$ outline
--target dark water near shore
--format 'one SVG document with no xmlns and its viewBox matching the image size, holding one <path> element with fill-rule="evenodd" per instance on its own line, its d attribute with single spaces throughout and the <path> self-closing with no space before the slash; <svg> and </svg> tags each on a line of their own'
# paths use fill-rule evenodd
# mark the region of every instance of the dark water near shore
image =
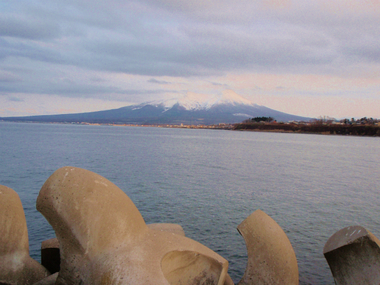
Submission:
<svg viewBox="0 0 380 285">
<path fill-rule="evenodd" d="M 204 244 L 220 254 L 230 262 L 230 274 L 236 283 L 244 273 L 247 258 L 244 241 L 236 229 L 237 225 L 257 209 L 261 209 L 273 218 L 286 232 L 295 250 L 299 266 L 301 284 L 334 284 L 331 274 L 322 252 L 324 244 L 331 235 L 341 228 L 351 225 L 362 225 L 380 238 L 380 200 L 379 196 L 380 184 L 380 138 L 269 133 L 152 128 L 34 124 L 0 123 L 0 183 L 17 191 L 23 203 L 28 226 L 31 257 L 40 260 L 40 242 L 54 236 L 54 232 L 41 214 L 36 211 L 35 202 L 43 182 L 57 169 L 67 165 L 85 168 L 100 174 L 116 184 L 133 200 L 147 223 L 168 222 L 182 225 L 187 236 Z"/>
</svg>

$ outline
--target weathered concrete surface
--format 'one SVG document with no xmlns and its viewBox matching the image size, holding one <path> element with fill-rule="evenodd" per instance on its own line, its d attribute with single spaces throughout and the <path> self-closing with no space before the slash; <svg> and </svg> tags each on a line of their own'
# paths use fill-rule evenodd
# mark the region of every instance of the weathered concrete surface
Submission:
<svg viewBox="0 0 380 285">
<path fill-rule="evenodd" d="M 274 220 L 261 210 L 258 210 L 253 213 L 238 226 L 238 230 L 245 240 L 248 254 L 248 261 L 244 276 L 238 284 L 240 285 L 247 284 L 271 284 L 288 285 L 299 284 L 299 276 L 297 260 L 292 246 L 288 238 L 280 226 Z"/>
<path fill-rule="evenodd" d="M 193 240 L 170 232 L 150 229 L 145 223 L 140 213 L 128 196 L 110 181 L 92 172 L 83 169 L 72 167 L 63 167 L 52 174 L 43 186 L 37 199 L 37 208 L 46 218 L 54 229 L 60 245 L 61 257 L 61 267 L 56 284 L 179 284 L 199 284 L 197 280 L 207 280 L 208 284 L 224 284 L 227 274 L 228 262 L 223 258 L 208 248 Z M 174 257 L 176 263 L 187 268 L 186 272 L 171 262 Z"/>
<path fill-rule="evenodd" d="M 380 284 L 380 241 L 370 232 L 363 227 L 359 226 L 352 226 L 341 229 L 329 238 L 324 247 L 323 252 L 332 272 L 336 284 L 358 284 L 362 285 L 369 284 L 377 285 Z"/>
<path fill-rule="evenodd" d="M 224 284 L 225 285 L 234 285 L 234 283 L 231 277 L 227 274 L 226 277 Z"/>
<path fill-rule="evenodd" d="M 60 268 L 60 255 L 59 242 L 57 238 L 53 238 L 43 241 L 41 244 L 41 264 L 52 274 L 59 272 Z M 150 229 L 164 231 L 180 235 L 185 236 L 184 230 L 181 226 L 177 224 L 167 223 L 157 223 L 153 224 L 146 224 Z"/>
<path fill-rule="evenodd" d="M 54 285 L 56 282 L 56 280 L 58 276 L 58 272 L 55 273 L 43 279 L 38 282 L 33 284 L 34 285 Z"/>
<path fill-rule="evenodd" d="M 54 238 L 43 241 L 41 244 L 41 263 L 44 267 L 48 269 L 51 274 L 53 274 L 59 271 L 60 269 L 60 256 L 59 243 L 57 238 Z"/>
<path fill-rule="evenodd" d="M 185 233 L 181 225 L 170 223 L 155 223 L 153 224 L 147 224 L 148 228 L 155 230 L 170 232 L 176 234 L 183 236 L 185 236 Z"/>
<path fill-rule="evenodd" d="M 50 273 L 43 266 L 29 256 L 29 248 L 27 227 L 23 208 L 18 194 L 10 188 L 0 185 L 0 284 L 32 284 L 46 277 Z"/>
<path fill-rule="evenodd" d="M 41 263 L 53 274 L 48 277 L 33 285 L 46 285 L 55 284 L 58 274 L 60 263 L 59 243 L 57 238 L 51 238 L 53 239 L 46 240 L 42 242 L 41 251 Z M 183 229 L 180 225 L 176 224 L 166 223 L 148 224 L 146 225 L 152 229 L 165 231 L 181 235 L 181 236 L 185 236 Z M 226 277 L 224 285 L 234 285 L 233 281 L 229 275 L 226 275 Z M 51 270 L 48 268 L 52 268 Z"/>
</svg>

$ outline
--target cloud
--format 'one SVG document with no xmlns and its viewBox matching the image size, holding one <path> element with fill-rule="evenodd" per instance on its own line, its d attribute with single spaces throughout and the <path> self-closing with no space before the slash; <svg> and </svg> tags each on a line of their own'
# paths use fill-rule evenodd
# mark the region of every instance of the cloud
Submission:
<svg viewBox="0 0 380 285">
<path fill-rule="evenodd" d="M 0 56 L 22 56 L 30 59 L 77 66 L 93 70 L 104 70 L 142 75 L 163 76 L 199 76 L 224 74 L 231 71 L 246 70 L 259 72 L 276 69 L 300 72 L 300 68 L 311 72 L 323 69 L 327 64 L 336 69 L 344 65 L 350 65 L 352 54 L 358 60 L 379 60 L 379 55 L 376 49 L 379 42 L 379 36 L 375 34 L 380 23 L 378 18 L 366 11 L 359 13 L 354 18 L 352 7 L 340 1 L 342 11 L 337 10 L 327 2 L 317 1 L 319 5 L 294 1 L 280 6 L 278 1 L 246 1 L 232 4 L 228 1 L 147 1 L 137 2 L 112 1 L 106 5 L 104 1 L 97 1 L 92 4 L 86 1 L 82 1 L 41 5 L 36 1 L 31 12 L 24 10 L 22 15 L 3 14 L 0 20 L 0 31 L 5 37 L 41 40 L 41 42 L 29 41 L 18 42 L 7 38 L 3 39 Z M 353 33 L 357 35 L 357 39 L 350 37 Z M 36 11 L 38 6 L 42 11 Z M 347 48 L 347 41 L 351 43 Z"/>
<path fill-rule="evenodd" d="M 20 38 L 24 39 L 37 40 L 49 39 L 56 38 L 60 36 L 60 31 L 59 27 L 56 23 L 52 23 L 42 18 L 29 18 L 25 15 L 21 16 L 17 14 L 10 14 L 0 13 L 0 36 Z"/>
<path fill-rule="evenodd" d="M 21 81 L 21 79 L 16 75 L 11 72 L 3 71 L 0 70 L 0 83 L 13 83 Z"/>
<path fill-rule="evenodd" d="M 9 97 L 8 100 L 14 102 L 24 102 L 24 100 L 20 98 L 16 97 Z"/>
<path fill-rule="evenodd" d="M 229 89 L 230 88 L 228 84 L 215 82 L 211 82 L 212 85 L 217 86 L 223 87 L 227 89 Z"/>
<path fill-rule="evenodd" d="M 247 74 L 308 75 L 342 77 L 346 78 L 371 77 L 378 81 L 380 76 L 380 36 L 378 32 L 380 5 L 378 1 L 340 0 L 335 1 L 267 0 L 248 1 L 208 0 L 203 1 L 191 0 L 114 0 L 104 1 L 76 0 L 58 1 L 24 0 L 15 1 L 5 0 L 0 3 L 0 95 L 21 93 L 58 95 L 71 98 L 105 98 L 118 101 L 143 101 L 148 98 L 186 92 L 209 93 L 213 85 L 218 93 L 223 88 L 239 89 L 239 80 L 232 84 L 224 81 L 230 74 L 243 77 Z M 249 93 L 262 88 L 257 82 L 251 85 Z M 297 90 L 300 80 L 293 80 L 293 90 Z M 186 84 L 178 84 L 181 79 Z"/>
<path fill-rule="evenodd" d="M 152 78 L 147 81 L 147 82 L 151 83 L 160 84 L 169 84 L 169 82 L 162 80 L 158 80 L 154 78 Z"/>
</svg>

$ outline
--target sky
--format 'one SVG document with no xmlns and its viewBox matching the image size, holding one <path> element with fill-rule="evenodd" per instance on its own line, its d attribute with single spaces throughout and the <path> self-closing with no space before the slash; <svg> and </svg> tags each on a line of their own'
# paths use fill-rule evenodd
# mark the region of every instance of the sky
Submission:
<svg viewBox="0 0 380 285">
<path fill-rule="evenodd" d="M 288 113 L 308 117 L 328 116 L 336 118 L 367 117 L 380 118 L 380 0 L 238 0 L 135 0 L 0 0 L 0 117 L 85 112 L 117 108 L 133 104 L 182 97 L 189 93 L 207 96 L 232 91 L 257 104 Z"/>
</svg>

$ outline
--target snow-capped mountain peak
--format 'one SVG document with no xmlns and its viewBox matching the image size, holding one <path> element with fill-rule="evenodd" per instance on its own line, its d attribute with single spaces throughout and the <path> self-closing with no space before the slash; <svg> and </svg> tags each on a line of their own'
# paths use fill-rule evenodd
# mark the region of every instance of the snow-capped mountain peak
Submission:
<svg viewBox="0 0 380 285">
<path fill-rule="evenodd" d="M 223 94 L 219 100 L 218 100 L 217 104 L 221 104 L 240 105 L 249 105 L 254 106 L 255 104 L 251 101 L 239 95 L 238 94 L 231 90 L 225 90 L 223 93 Z"/>
<path fill-rule="evenodd" d="M 215 95 L 211 95 L 199 94 L 191 92 L 188 92 L 184 97 L 178 100 L 178 104 L 182 107 L 183 107 L 187 110 L 196 110 L 209 109 L 214 103 L 217 99 L 216 97 L 215 99 Z"/>
<path fill-rule="evenodd" d="M 176 104 L 177 104 L 187 110 L 207 110 L 214 106 L 223 104 L 227 104 L 235 106 L 238 105 L 242 105 L 257 106 L 253 102 L 237 94 L 231 90 L 226 90 L 220 95 L 216 95 L 200 94 L 192 92 L 188 92 L 184 97 L 180 98 L 175 98 L 164 101 L 159 102 L 155 102 L 154 105 L 158 105 L 162 104 L 166 109 L 170 109 Z"/>
</svg>

